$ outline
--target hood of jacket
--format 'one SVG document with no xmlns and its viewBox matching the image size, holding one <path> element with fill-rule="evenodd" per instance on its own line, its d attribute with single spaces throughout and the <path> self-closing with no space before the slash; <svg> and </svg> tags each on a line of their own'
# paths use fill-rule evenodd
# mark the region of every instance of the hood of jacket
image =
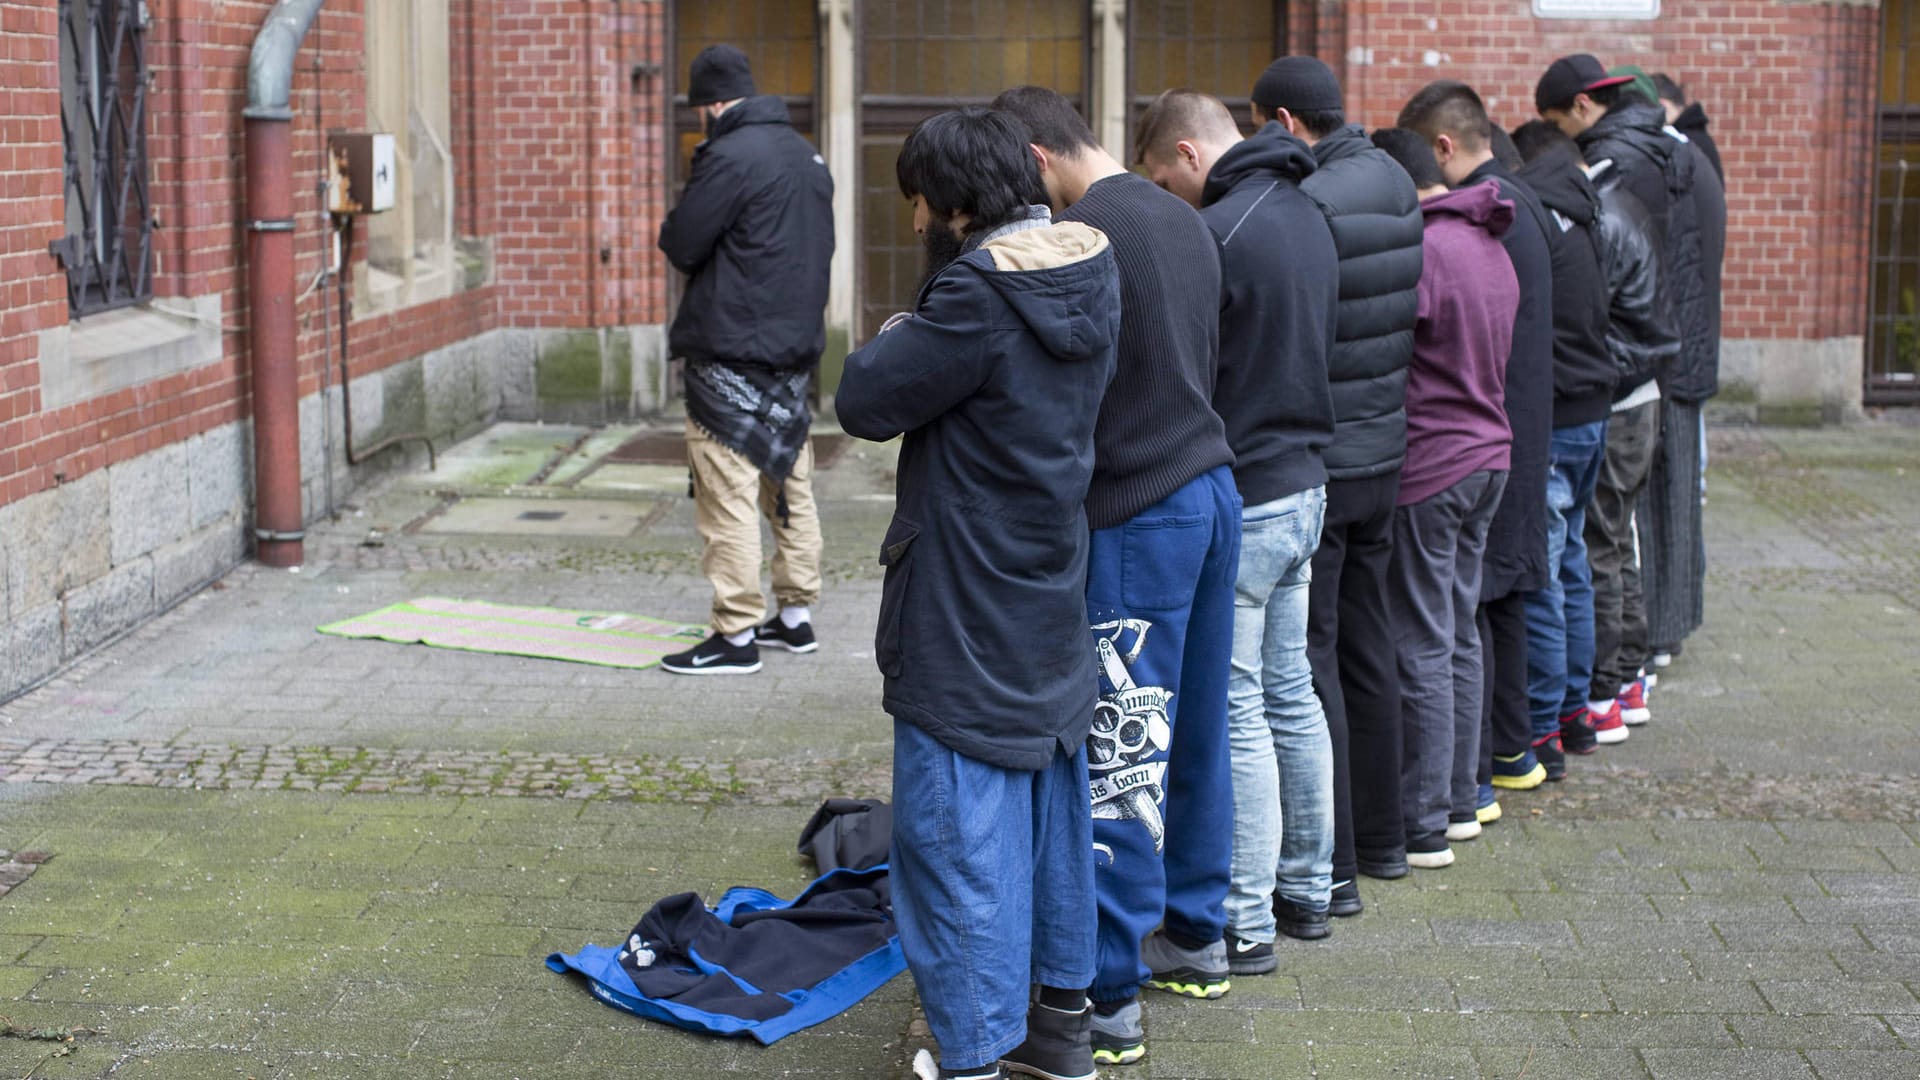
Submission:
<svg viewBox="0 0 1920 1080">
<path fill-rule="evenodd" d="M 1278 123 L 1270 121 L 1252 136 L 1245 139 L 1222 155 L 1210 170 L 1203 191 L 1202 202 L 1209 205 L 1220 200 L 1238 184 L 1250 178 L 1290 180 L 1297 183 L 1313 173 L 1318 166 L 1312 149 Z"/>
<path fill-rule="evenodd" d="M 1690 136 L 1706 132 L 1710 124 L 1710 119 L 1702 106 L 1696 102 L 1686 106 L 1674 121 L 1672 126 Z"/>
<path fill-rule="evenodd" d="M 1432 196 L 1422 201 L 1421 208 L 1429 225 L 1437 218 L 1458 218 L 1483 229 L 1496 238 L 1504 235 L 1514 222 L 1515 208 L 1512 202 L 1501 197 L 1498 186 L 1491 180 Z"/>
<path fill-rule="evenodd" d="M 1550 152 L 1524 165 L 1517 174 L 1533 191 L 1543 205 L 1581 226 L 1591 226 L 1597 219 L 1601 207 L 1596 189 L 1571 153 Z"/>
<path fill-rule="evenodd" d="M 1661 107 L 1633 96 L 1610 110 L 1585 131 L 1576 136 L 1576 141 L 1586 155 L 1592 157 L 1592 148 L 1609 140 L 1619 139 L 1634 146 L 1657 160 L 1664 161 L 1672 156 L 1678 143 L 1666 133 L 1665 113 Z"/>
<path fill-rule="evenodd" d="M 771 95 L 762 95 L 745 99 L 723 112 L 713 125 L 708 135 L 708 141 L 714 140 L 742 127 L 759 124 L 777 124 L 791 127 L 792 123 L 790 111 L 782 98 Z"/>
<path fill-rule="evenodd" d="M 1107 315 L 1121 303 L 1116 287 L 1100 263 L 1111 247 L 1105 233 L 1076 222 L 1059 222 L 1048 226 L 1026 229 L 987 241 L 967 257 L 1049 353 L 1062 361 L 1094 360 L 1113 344 L 1113 322 Z"/>
</svg>

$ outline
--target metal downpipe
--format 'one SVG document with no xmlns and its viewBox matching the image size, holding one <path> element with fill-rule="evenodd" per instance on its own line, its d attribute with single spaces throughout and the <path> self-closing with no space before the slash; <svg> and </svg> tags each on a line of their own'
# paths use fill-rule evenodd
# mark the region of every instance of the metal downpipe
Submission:
<svg viewBox="0 0 1920 1080">
<path fill-rule="evenodd" d="M 295 57 L 324 0 L 279 0 L 266 16 L 253 44 L 248 73 L 248 103 L 244 112 L 246 136 L 246 207 L 249 337 L 255 454 L 255 537 L 259 562 L 276 567 L 299 566 L 304 560 L 304 526 L 300 453 L 299 384 L 295 295 L 291 88 Z"/>
</svg>

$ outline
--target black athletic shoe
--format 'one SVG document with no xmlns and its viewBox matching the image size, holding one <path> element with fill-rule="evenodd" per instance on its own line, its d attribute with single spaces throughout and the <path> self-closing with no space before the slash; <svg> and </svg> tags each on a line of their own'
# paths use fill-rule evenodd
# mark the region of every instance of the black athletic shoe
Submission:
<svg viewBox="0 0 1920 1080">
<path fill-rule="evenodd" d="M 1401 848 L 1374 852 L 1356 850 L 1356 866 L 1361 874 L 1381 880 L 1393 880 L 1406 877 L 1409 871 L 1405 850 Z"/>
<path fill-rule="evenodd" d="M 1276 894 L 1273 901 L 1273 909 L 1279 931 L 1287 936 L 1302 940 L 1319 940 L 1329 937 L 1331 933 L 1328 911 L 1316 912 L 1296 904 Z"/>
<path fill-rule="evenodd" d="M 1230 974 L 1235 975 L 1257 975 L 1270 973 L 1277 969 L 1278 961 L 1272 944 L 1241 939 L 1230 931 L 1224 934 Z"/>
<path fill-rule="evenodd" d="M 1351 881 L 1344 881 L 1335 884 L 1332 890 L 1328 914 L 1333 917 L 1342 918 L 1357 916 L 1363 912 L 1364 907 L 1355 882 Z"/>
<path fill-rule="evenodd" d="M 666 657 L 661 662 L 661 667 L 668 672 L 686 675 L 741 675 L 759 672 L 762 666 L 756 645 L 751 642 L 740 646 L 733 645 L 723 636 L 717 633 L 692 649 Z"/>
<path fill-rule="evenodd" d="M 792 653 L 810 653 L 817 650 L 818 643 L 810 621 L 788 628 L 777 615 L 773 619 L 756 629 L 755 642 L 761 646 L 783 648 Z"/>
<path fill-rule="evenodd" d="M 1003 1059 L 1001 1063 L 1011 1075 L 1037 1077 L 1043 1080 L 1093 1080 L 1097 1076 L 1091 1040 L 1093 1007 L 1089 1000 L 1080 1010 L 1067 1011 L 1036 1002 L 1030 1006 L 1027 1021 L 1027 1039 Z"/>
</svg>

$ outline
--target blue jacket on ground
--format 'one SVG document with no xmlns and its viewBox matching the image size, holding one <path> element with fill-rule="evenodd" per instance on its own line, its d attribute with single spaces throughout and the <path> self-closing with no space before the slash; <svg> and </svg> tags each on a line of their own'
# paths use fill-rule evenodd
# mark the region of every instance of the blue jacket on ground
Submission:
<svg viewBox="0 0 1920 1080">
<path fill-rule="evenodd" d="M 1094 466 L 1094 429 L 1101 401 L 1114 373 L 1121 304 L 1117 268 L 1105 235 L 1084 225 L 1061 223 L 990 235 L 924 285 L 912 313 L 848 357 L 836 400 L 837 417 L 848 434 L 880 442 L 905 434 L 897 471 L 897 508 L 879 559 L 887 568 L 876 640 L 877 662 L 885 678 L 884 708 L 960 753 L 1005 769 L 1037 770 L 1083 746 L 1095 707 L 1097 676 L 1086 635 L 1087 494 Z"/>
</svg>

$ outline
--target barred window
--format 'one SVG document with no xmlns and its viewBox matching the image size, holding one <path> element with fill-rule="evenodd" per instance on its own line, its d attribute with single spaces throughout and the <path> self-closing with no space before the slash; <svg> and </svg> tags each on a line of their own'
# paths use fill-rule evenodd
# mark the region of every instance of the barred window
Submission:
<svg viewBox="0 0 1920 1080">
<path fill-rule="evenodd" d="M 61 115 L 64 144 L 65 235 L 50 246 L 67 271 L 70 308 L 75 316 L 136 304 L 151 298 L 153 217 L 149 200 L 146 122 L 148 75 L 144 49 L 150 14 L 143 0 L 59 0 L 60 31 Z"/>
</svg>

